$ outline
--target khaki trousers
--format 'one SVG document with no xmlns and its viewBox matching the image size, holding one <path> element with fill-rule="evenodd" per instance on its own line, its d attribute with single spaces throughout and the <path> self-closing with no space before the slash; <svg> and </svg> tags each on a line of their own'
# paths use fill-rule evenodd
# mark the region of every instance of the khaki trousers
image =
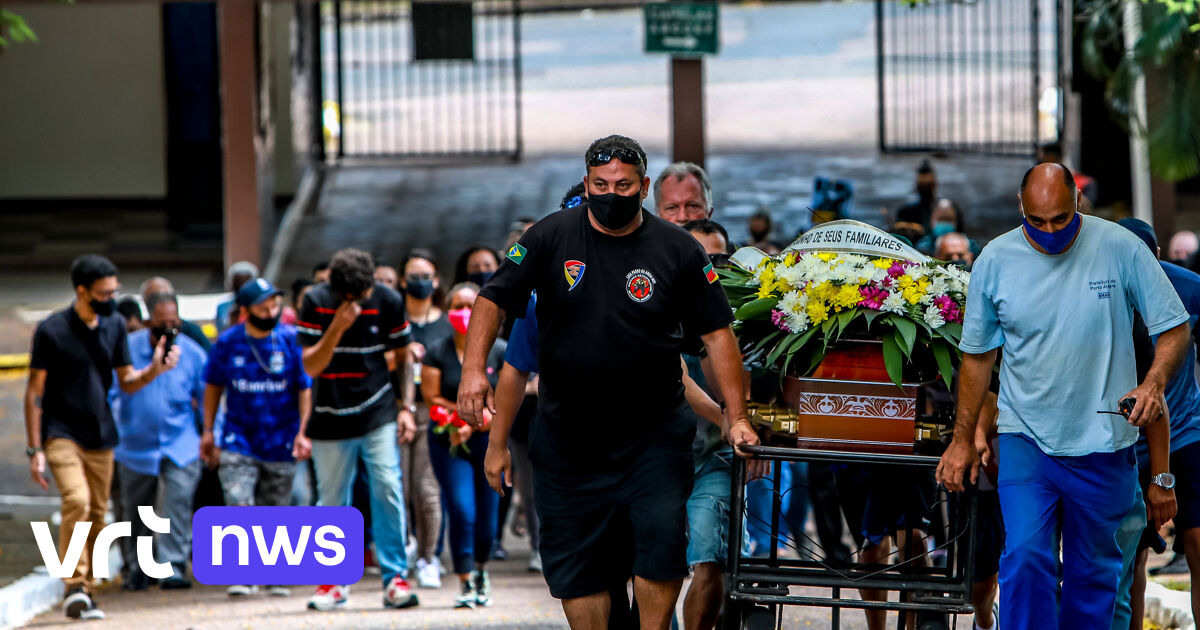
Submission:
<svg viewBox="0 0 1200 630">
<path fill-rule="evenodd" d="M 107 508 L 113 471 L 113 450 L 85 450 L 71 439 L 53 438 L 43 445 L 49 468 L 62 497 L 59 551 L 61 559 L 65 556 L 76 522 L 92 522 L 87 541 L 72 577 L 64 580 L 67 591 L 80 586 L 89 592 L 92 585 L 92 554 L 96 539 L 105 524 L 104 519 Z"/>
</svg>

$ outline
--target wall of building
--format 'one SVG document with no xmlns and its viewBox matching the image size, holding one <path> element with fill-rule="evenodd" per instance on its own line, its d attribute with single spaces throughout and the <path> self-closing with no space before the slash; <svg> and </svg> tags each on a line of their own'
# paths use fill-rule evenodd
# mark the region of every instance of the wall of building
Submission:
<svg viewBox="0 0 1200 630">
<path fill-rule="evenodd" d="M 22 15 L 39 36 L 40 42 L 12 45 L 0 56 L 0 124 L 4 137 L 0 160 L 0 198 L 160 198 L 166 195 L 165 104 L 163 81 L 161 8 L 157 3 L 6 3 L 4 7 Z"/>
</svg>

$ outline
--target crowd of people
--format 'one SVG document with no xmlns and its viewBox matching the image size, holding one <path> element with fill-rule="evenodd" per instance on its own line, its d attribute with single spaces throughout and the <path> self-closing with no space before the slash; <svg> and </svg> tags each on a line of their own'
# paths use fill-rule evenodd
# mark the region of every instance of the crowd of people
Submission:
<svg viewBox="0 0 1200 630">
<path fill-rule="evenodd" d="M 533 553 L 528 568 L 542 573 L 573 628 L 668 628 L 685 578 L 693 578 L 683 601 L 683 628 L 713 629 L 723 608 L 729 522 L 743 511 L 729 502 L 733 460 L 759 439 L 747 419 L 741 357 L 729 306 L 716 275 L 736 248 L 714 210 L 712 181 L 701 166 L 680 161 L 649 177 L 646 154 L 633 139 L 610 135 L 587 147 L 584 176 L 545 220 L 519 219 L 501 248 L 471 247 L 445 276 L 433 253 L 417 247 L 392 267 L 355 248 L 342 249 L 281 292 L 248 261 L 229 266 L 229 295 L 214 312 L 215 340 L 181 316 L 176 292 L 167 278 L 147 278 L 137 295 L 119 299 L 118 268 L 99 255 L 81 256 L 69 270 L 76 300 L 41 323 L 34 336 L 25 408 L 31 476 L 45 489 L 49 472 L 62 495 L 62 554 L 77 522 L 101 520 L 111 499 L 117 518 L 134 522 L 134 536 L 152 533 L 131 515 L 146 504 L 171 520 L 171 532 L 156 535 L 156 556 L 174 575 L 155 581 L 140 570 L 132 543 L 124 551 L 123 588 L 187 589 L 191 515 L 201 505 L 354 505 L 367 523 L 367 563 L 378 567 L 385 608 L 415 608 L 418 588 L 438 589 L 446 572 L 457 576 L 455 606 L 467 610 L 493 604 L 489 562 L 506 556 L 500 543 L 515 493 Z M 938 194 L 936 171 L 926 162 L 916 171 L 916 199 L 889 214 L 889 231 L 934 258 L 975 269 L 963 335 L 964 368 L 942 393 L 958 410 L 955 438 L 936 475 L 851 474 L 827 464 L 786 463 L 781 489 L 760 478 L 747 488 L 745 553 L 762 555 L 802 537 L 810 514 L 817 536 L 798 551 L 831 563 L 887 561 L 893 547 L 926 550 L 945 537 L 934 494 L 962 489 L 965 475 L 981 490 L 974 593 L 976 628 L 1034 628 L 1047 619 L 1072 619 L 1056 627 L 1139 627 L 1147 548 L 1164 548 L 1157 529 L 1175 517 L 1177 551 L 1189 568 L 1200 564 L 1200 473 L 1191 450 L 1200 440 L 1200 397 L 1186 325 L 1200 318 L 1200 276 L 1180 267 L 1197 259 L 1195 234 L 1175 235 L 1160 266 L 1152 229 L 1133 221 L 1117 225 L 1084 215 L 1087 190 L 1049 145 L 1019 189 L 1024 225 L 982 248 L 967 232 L 963 206 Z M 103 617 L 93 595 L 89 555 L 97 527 L 66 585 L 65 612 L 71 618 Z M 1069 286 L 1084 299 L 1110 301 L 1087 321 L 1027 322 Z M 748 219 L 749 244 L 771 254 L 781 249 L 770 212 L 763 208 Z M 348 604 L 351 585 L 320 585 L 306 603 L 311 610 L 330 611 Z M 1138 401 L 1125 421 L 1078 410 L 1127 393 Z M 770 538 L 771 498 L 784 492 L 780 538 Z M 1088 360 L 1050 350 L 1052 343 L 1091 346 Z M 1067 387 L 1060 379 L 1081 365 L 1099 372 Z M 254 597 L 260 585 L 233 585 L 230 598 Z M 868 611 L 871 630 L 883 628 L 883 612 Z M 266 585 L 266 596 L 290 595 L 284 585 Z"/>
</svg>

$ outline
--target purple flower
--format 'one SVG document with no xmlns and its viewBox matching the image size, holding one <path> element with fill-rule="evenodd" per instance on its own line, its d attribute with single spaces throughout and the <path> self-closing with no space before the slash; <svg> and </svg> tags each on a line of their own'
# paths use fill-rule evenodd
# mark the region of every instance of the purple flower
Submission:
<svg viewBox="0 0 1200 630">
<path fill-rule="evenodd" d="M 772 323 L 782 330 L 788 332 L 792 332 L 786 323 L 786 314 L 780 310 L 773 310 L 771 316 Z"/>
<path fill-rule="evenodd" d="M 958 305 L 954 303 L 953 299 L 948 295 L 943 295 L 934 299 L 934 303 L 938 308 L 944 320 L 951 323 L 962 323 L 962 312 Z"/>
<path fill-rule="evenodd" d="M 860 293 L 863 299 L 861 300 L 860 305 L 874 310 L 881 310 L 883 302 L 887 299 L 888 293 L 885 289 L 871 286 L 865 286 L 860 288 Z"/>
</svg>

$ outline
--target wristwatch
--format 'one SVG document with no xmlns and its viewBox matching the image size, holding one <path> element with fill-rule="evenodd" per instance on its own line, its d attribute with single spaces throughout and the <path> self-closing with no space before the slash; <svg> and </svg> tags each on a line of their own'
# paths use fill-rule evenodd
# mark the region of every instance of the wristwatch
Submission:
<svg viewBox="0 0 1200 630">
<path fill-rule="evenodd" d="M 1167 490 L 1172 490 L 1175 486 L 1176 481 L 1174 475 L 1170 473 L 1161 473 L 1151 478 L 1151 483 Z"/>
<path fill-rule="evenodd" d="M 27 457 L 33 457 L 37 453 L 43 451 L 42 447 L 26 447 L 25 452 Z"/>
<path fill-rule="evenodd" d="M 410 405 L 408 406 L 408 410 L 415 416 L 418 410 L 418 406 L 414 404 L 415 405 Z"/>
</svg>

